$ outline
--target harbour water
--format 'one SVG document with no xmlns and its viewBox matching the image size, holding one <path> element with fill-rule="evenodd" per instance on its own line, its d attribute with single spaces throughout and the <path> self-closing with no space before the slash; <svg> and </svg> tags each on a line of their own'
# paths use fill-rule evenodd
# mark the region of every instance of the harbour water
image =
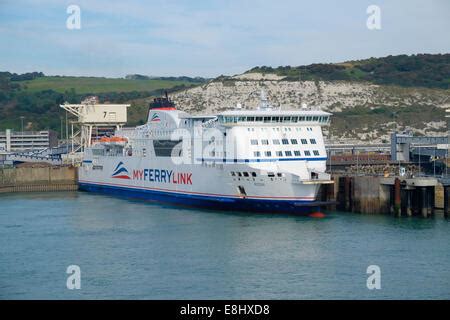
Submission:
<svg viewBox="0 0 450 320">
<path fill-rule="evenodd" d="M 291 215 L 249 214 L 238 212 L 205 211 L 181 208 L 79 192 L 0 194 L 0 299 L 450 299 L 450 221 L 438 216 L 428 219 L 416 218 L 396 218 L 384 215 L 363 215 L 330 211 L 323 219 Z M 66 286 L 68 265 L 78 265 L 81 270 L 81 290 L 69 290 Z M 366 283 L 368 276 L 366 270 L 369 265 L 378 265 L 381 271 L 381 290 L 368 290 Z"/>
</svg>

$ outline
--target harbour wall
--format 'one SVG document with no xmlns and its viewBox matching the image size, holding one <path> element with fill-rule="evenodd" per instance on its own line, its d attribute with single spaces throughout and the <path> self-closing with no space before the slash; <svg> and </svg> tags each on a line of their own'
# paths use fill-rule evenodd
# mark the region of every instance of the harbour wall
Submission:
<svg viewBox="0 0 450 320">
<path fill-rule="evenodd" d="M 78 189 L 77 180 L 77 168 L 70 166 L 46 166 L 44 167 L 28 167 L 8 168 L 0 169 L 0 193 L 13 192 L 29 192 L 52 191 L 72 191 Z"/>
</svg>

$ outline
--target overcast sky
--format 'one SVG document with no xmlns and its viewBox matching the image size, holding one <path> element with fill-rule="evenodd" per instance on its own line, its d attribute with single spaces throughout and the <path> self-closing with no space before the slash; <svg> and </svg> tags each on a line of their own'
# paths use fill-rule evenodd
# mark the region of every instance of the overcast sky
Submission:
<svg viewBox="0 0 450 320">
<path fill-rule="evenodd" d="M 164 76 L 182 75 L 211 77 L 241 73 L 255 66 L 301 65 L 319 62 L 338 62 L 348 60 L 399 54 L 426 53 L 450 53 L 450 0 L 371 1 L 359 0 L 342 1 L 296 0 L 257 1 L 245 0 L 150 0 L 146 1 L 128 0 L 118 1 L 96 0 L 0 0 L 0 70 L 15 72 L 41 71 L 50 75 L 78 75 L 120 77 L 133 73 Z M 67 8 L 72 3 L 81 8 L 81 30 L 71 30 L 66 27 Z M 369 30 L 366 25 L 367 17 L 367 7 L 373 4 L 381 8 L 381 30 Z"/>
</svg>

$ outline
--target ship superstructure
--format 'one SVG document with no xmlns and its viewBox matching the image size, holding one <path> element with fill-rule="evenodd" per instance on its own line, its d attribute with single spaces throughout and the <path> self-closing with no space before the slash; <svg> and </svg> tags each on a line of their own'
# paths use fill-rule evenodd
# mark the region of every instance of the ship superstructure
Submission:
<svg viewBox="0 0 450 320">
<path fill-rule="evenodd" d="M 322 204 L 317 199 L 320 184 L 331 183 L 329 174 L 325 173 L 327 156 L 323 139 L 322 128 L 330 123 L 330 114 L 319 110 L 312 110 L 304 107 L 296 110 L 284 110 L 272 108 L 263 96 L 259 110 L 245 110 L 241 108 L 208 116 L 194 116 L 176 109 L 168 97 L 155 100 L 150 107 L 146 124 L 135 128 L 123 128 L 117 131 L 114 137 L 103 139 L 85 150 L 83 163 L 79 170 L 79 183 L 82 190 L 102 192 L 190 206 L 230 210 L 308 213 Z"/>
</svg>

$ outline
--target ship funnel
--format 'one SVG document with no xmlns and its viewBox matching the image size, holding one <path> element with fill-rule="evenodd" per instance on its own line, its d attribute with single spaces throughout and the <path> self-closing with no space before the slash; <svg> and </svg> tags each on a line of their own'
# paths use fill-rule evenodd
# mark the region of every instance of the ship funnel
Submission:
<svg viewBox="0 0 450 320">
<path fill-rule="evenodd" d="M 176 110 L 175 105 L 175 104 L 168 96 L 167 91 L 165 91 L 165 97 L 159 97 L 154 99 L 149 105 L 149 110 L 153 109 L 158 110 Z"/>
</svg>

